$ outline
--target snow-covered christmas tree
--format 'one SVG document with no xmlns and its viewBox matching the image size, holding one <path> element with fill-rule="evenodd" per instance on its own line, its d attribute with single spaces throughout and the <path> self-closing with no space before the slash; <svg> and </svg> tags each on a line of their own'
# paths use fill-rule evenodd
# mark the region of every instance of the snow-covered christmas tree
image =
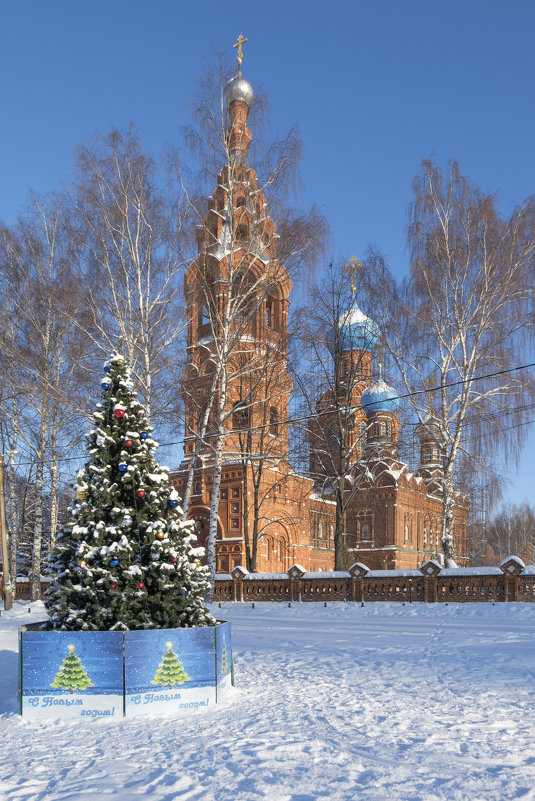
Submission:
<svg viewBox="0 0 535 801">
<path fill-rule="evenodd" d="M 168 469 L 155 463 L 154 456 L 158 443 L 154 441 L 141 404 L 137 399 L 124 358 L 115 352 L 107 363 L 101 386 L 103 398 L 93 415 L 93 427 L 88 436 L 89 459 L 77 478 L 77 499 L 70 511 L 70 519 L 60 534 L 49 564 L 54 579 L 44 601 L 50 617 L 48 628 L 64 630 L 119 630 L 207 626 L 216 623 L 203 604 L 203 597 L 209 585 L 207 568 L 200 565 L 203 549 L 194 547 L 195 536 L 192 522 L 182 522 L 177 492 L 168 484 Z"/>
</svg>

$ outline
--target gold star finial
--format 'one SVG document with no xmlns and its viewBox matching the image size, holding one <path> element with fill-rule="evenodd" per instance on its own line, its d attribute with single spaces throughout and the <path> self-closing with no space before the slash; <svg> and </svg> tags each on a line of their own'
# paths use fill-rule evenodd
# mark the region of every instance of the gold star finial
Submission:
<svg viewBox="0 0 535 801">
<path fill-rule="evenodd" d="M 249 40 L 247 38 L 243 37 L 241 33 L 239 34 L 237 42 L 233 45 L 233 49 L 238 48 L 237 57 L 238 68 L 241 73 L 241 68 L 243 57 L 242 45 Z"/>
<path fill-rule="evenodd" d="M 356 259 L 354 255 L 349 259 L 349 261 L 344 268 L 344 271 L 350 274 L 351 280 L 351 292 L 354 294 L 356 291 L 355 276 L 356 271 L 361 269 L 364 266 L 362 261 Z"/>
</svg>

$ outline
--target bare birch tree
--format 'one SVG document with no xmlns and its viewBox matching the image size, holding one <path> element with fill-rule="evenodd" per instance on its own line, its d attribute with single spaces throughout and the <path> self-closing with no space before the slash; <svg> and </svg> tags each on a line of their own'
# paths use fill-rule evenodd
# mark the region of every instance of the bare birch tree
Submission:
<svg viewBox="0 0 535 801">
<path fill-rule="evenodd" d="M 157 187 L 155 162 L 142 152 L 136 128 L 132 125 L 125 133 L 115 130 L 78 149 L 75 212 L 78 218 L 84 268 L 82 275 L 89 302 L 86 333 L 90 333 L 100 360 L 114 348 L 121 346 L 130 366 L 148 417 L 163 422 L 176 422 L 176 399 L 178 343 L 184 331 L 180 287 L 184 264 L 183 243 L 183 215 L 176 201 L 177 194 Z"/>
<path fill-rule="evenodd" d="M 535 261 L 535 201 L 529 200 L 506 218 L 499 215 L 494 197 L 484 194 L 460 173 L 457 163 L 450 163 L 444 173 L 428 160 L 414 182 L 415 199 L 411 208 L 408 240 L 411 254 L 411 275 L 399 292 L 380 258 L 372 253 L 368 262 L 371 292 L 375 291 L 375 308 L 388 348 L 420 424 L 427 426 L 442 457 L 442 546 L 446 560 L 452 565 L 454 557 L 453 526 L 456 469 L 461 455 L 474 459 L 490 453 L 493 459 L 513 459 L 522 440 L 521 427 L 513 429 L 504 424 L 507 415 L 497 413 L 501 407 L 518 406 L 517 421 L 522 419 L 526 406 L 522 399 L 532 395 L 533 385 L 528 371 L 512 369 L 524 365 Z"/>
<path fill-rule="evenodd" d="M 40 578 L 45 516 L 48 517 L 48 536 L 53 542 L 58 518 L 58 498 L 61 460 L 80 439 L 80 421 L 81 364 L 85 350 L 83 337 L 73 328 L 72 319 L 83 314 L 84 299 L 77 282 L 75 272 L 76 256 L 71 217 L 63 203 L 56 199 L 47 201 L 34 197 L 29 211 L 12 230 L 5 227 L 0 230 L 0 270 L 2 295 L 10 310 L 10 324 L 3 333 L 4 375 L 11 390 L 2 410 L 8 430 L 9 451 L 21 451 L 23 461 L 32 466 L 31 483 L 27 485 L 33 498 L 32 587 L 32 599 L 40 598 Z M 12 503 L 15 499 L 15 477 L 11 474 L 9 496 Z M 10 473 L 14 472 L 16 462 L 12 453 Z M 14 525 L 16 517 L 12 508 L 10 522 Z M 15 542 L 20 536 L 13 530 Z"/>
</svg>

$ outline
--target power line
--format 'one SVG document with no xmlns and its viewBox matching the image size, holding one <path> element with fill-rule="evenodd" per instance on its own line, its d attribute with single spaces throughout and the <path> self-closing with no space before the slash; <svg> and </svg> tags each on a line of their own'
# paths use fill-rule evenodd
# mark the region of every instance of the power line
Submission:
<svg viewBox="0 0 535 801">
<path fill-rule="evenodd" d="M 467 379 L 463 379 L 438 385 L 434 387 L 417 390 L 410 392 L 391 396 L 388 400 L 402 400 L 420 395 L 495 377 L 535 367 L 535 362 L 533 362 Z M 336 412 L 336 408 L 320 412 L 288 418 L 277 422 L 282 426 L 316 419 L 323 416 L 329 416 Z M 258 425 L 225 431 L 224 436 L 242 433 L 260 431 L 273 426 L 269 422 Z M 63 457 L 56 460 L 57 464 L 73 461 L 81 461 L 85 459 L 84 455 L 69 457 Z M 177 446 L 183 444 L 183 439 L 176 441 L 157 444 L 161 448 Z M 532 424 L 535 420 L 531 420 L 505 427 L 504 430 L 508 430 L 522 426 Z M 363 409 L 362 404 L 345 407 L 348 414 Z M 519 411 L 535 408 L 535 404 L 529 404 L 515 408 Z M 202 438 L 203 440 L 217 438 L 217 434 L 206 433 Z M 17 467 L 33 465 L 34 461 L 22 462 L 16 463 Z M 420 425 L 419 421 L 408 425 Z M 514 413 L 513 409 L 506 413 Z M 492 416 L 498 416 L 498 411 Z"/>
</svg>

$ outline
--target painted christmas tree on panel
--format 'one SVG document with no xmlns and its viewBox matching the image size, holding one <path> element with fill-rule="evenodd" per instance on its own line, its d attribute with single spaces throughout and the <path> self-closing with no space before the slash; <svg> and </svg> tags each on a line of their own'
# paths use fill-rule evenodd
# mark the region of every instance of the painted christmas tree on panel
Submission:
<svg viewBox="0 0 535 801">
<path fill-rule="evenodd" d="M 60 533 L 49 563 L 53 579 L 45 602 L 50 618 L 47 628 L 66 630 L 120 630 L 207 626 L 216 623 L 202 603 L 208 585 L 208 570 L 199 564 L 204 549 L 195 548 L 193 523 L 180 521 L 181 511 L 177 494 L 168 484 L 168 468 L 159 465 L 153 460 L 157 446 L 140 402 L 136 398 L 128 369 L 121 354 L 113 353 L 106 366 L 101 385 L 102 399 L 93 415 L 93 426 L 88 436 L 89 459 L 77 478 L 77 499 L 70 511 L 70 520 Z"/>
<path fill-rule="evenodd" d="M 88 676 L 79 659 L 74 652 L 75 645 L 68 645 L 69 653 L 50 687 L 66 690 L 70 690 L 71 694 L 76 690 L 84 690 L 94 685 Z"/>
<path fill-rule="evenodd" d="M 168 685 L 169 689 L 176 685 L 182 684 L 190 679 L 172 648 L 172 642 L 167 642 L 167 650 L 162 659 L 155 676 L 151 683 L 157 685 Z"/>
</svg>

